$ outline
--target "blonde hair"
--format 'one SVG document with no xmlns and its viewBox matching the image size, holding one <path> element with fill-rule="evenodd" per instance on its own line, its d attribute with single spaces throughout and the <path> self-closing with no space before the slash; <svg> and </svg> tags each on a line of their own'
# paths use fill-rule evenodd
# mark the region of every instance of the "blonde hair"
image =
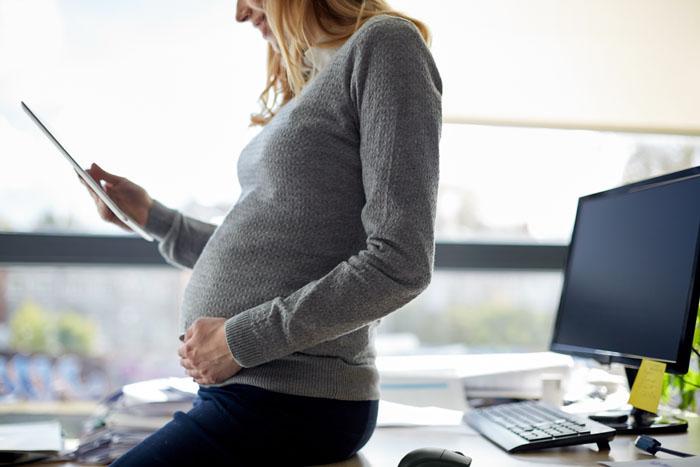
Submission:
<svg viewBox="0 0 700 467">
<path fill-rule="evenodd" d="M 256 125 L 265 125 L 272 119 L 278 110 L 302 90 L 311 78 L 304 64 L 304 54 L 312 45 L 323 48 L 334 48 L 340 46 L 369 19 L 378 15 L 389 15 L 399 17 L 410 21 L 416 26 L 426 43 L 430 42 L 430 36 L 427 26 L 423 23 L 391 8 L 385 0 L 264 0 L 262 5 L 270 28 L 277 41 L 279 51 L 268 44 L 267 76 L 265 87 L 260 96 L 261 112 L 251 116 L 251 124 Z M 313 43 L 319 39 L 313 36 L 316 31 L 323 35 L 323 43 Z"/>
</svg>

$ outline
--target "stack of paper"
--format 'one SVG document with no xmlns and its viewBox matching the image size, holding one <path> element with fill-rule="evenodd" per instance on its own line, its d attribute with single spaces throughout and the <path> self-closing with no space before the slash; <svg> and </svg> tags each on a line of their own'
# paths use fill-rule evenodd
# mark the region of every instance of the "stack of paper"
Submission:
<svg viewBox="0 0 700 467">
<path fill-rule="evenodd" d="M 436 407 L 418 407 L 381 400 L 379 404 L 377 423 L 377 428 L 385 428 L 423 426 L 465 426 L 462 422 L 463 412 L 459 410 L 453 410 Z"/>
<path fill-rule="evenodd" d="M 148 436 L 171 420 L 175 411 L 188 411 L 192 406 L 198 387 L 190 378 L 165 378 L 140 382 L 128 385 L 103 400 L 96 414 L 87 423 L 78 448 L 72 456 L 78 462 L 98 464 L 108 464 L 142 441 Z"/>
<path fill-rule="evenodd" d="M 378 357 L 377 361 L 383 396 L 390 396 L 389 391 L 401 387 L 403 381 L 406 395 L 399 400 L 392 395 L 386 399 L 412 405 L 424 405 L 422 395 L 416 389 L 421 389 L 420 382 L 425 387 L 440 388 L 435 384 L 436 375 L 459 380 L 467 397 L 539 398 L 542 394 L 542 374 L 555 374 L 566 380 L 573 365 L 573 359 L 569 356 L 548 352 L 534 353 L 435 355 L 397 356 Z M 432 404 L 440 407 L 456 409 L 453 403 L 446 404 L 444 400 L 452 397 L 455 391 L 445 390 L 443 396 L 438 393 L 432 394 L 433 400 Z M 442 388 L 451 389 L 453 385 L 446 379 L 442 383 Z"/>
<path fill-rule="evenodd" d="M 44 459 L 57 455 L 63 448 L 63 442 L 60 423 L 56 421 L 43 422 L 0 424 L 0 465 L 11 465 Z"/>
</svg>

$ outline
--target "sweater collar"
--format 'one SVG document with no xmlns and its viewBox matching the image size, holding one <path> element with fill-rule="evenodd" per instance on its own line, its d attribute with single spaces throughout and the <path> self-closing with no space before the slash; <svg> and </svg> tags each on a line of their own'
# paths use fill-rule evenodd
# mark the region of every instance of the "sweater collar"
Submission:
<svg viewBox="0 0 700 467">
<path fill-rule="evenodd" d="M 317 75 L 324 69 L 325 69 L 337 51 L 337 48 L 332 48 L 310 47 L 304 54 L 304 66 L 308 71 L 311 78 L 315 77 Z"/>
</svg>

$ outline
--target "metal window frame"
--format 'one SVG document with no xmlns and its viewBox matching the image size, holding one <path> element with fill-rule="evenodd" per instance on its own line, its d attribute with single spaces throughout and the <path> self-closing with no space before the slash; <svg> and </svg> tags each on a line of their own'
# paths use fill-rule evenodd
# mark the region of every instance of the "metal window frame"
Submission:
<svg viewBox="0 0 700 467">
<path fill-rule="evenodd" d="M 157 243 L 148 243 L 137 237 L 119 236 L 40 234 L 34 233 L 0 233 L 0 264 L 35 265 L 57 264 L 72 265 L 169 266 L 158 252 Z M 438 242 L 436 246 L 435 263 L 435 270 L 459 270 L 463 269 L 496 270 L 563 271 L 567 250 L 567 245 L 484 243 L 454 243 Z"/>
</svg>

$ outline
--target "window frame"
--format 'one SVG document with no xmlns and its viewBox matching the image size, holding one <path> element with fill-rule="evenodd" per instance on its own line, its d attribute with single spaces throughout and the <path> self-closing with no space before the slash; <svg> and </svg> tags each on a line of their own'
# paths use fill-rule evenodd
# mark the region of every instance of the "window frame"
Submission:
<svg viewBox="0 0 700 467">
<path fill-rule="evenodd" d="M 159 253 L 157 243 L 148 243 L 139 238 L 127 236 L 71 235 L 28 233 L 0 233 L 0 264 L 42 265 L 51 264 L 112 265 L 139 266 L 170 266 Z M 514 270 L 537 271 L 560 271 L 564 268 L 568 245 L 523 243 L 519 244 L 496 243 L 437 242 L 435 254 L 435 270 Z"/>
</svg>

